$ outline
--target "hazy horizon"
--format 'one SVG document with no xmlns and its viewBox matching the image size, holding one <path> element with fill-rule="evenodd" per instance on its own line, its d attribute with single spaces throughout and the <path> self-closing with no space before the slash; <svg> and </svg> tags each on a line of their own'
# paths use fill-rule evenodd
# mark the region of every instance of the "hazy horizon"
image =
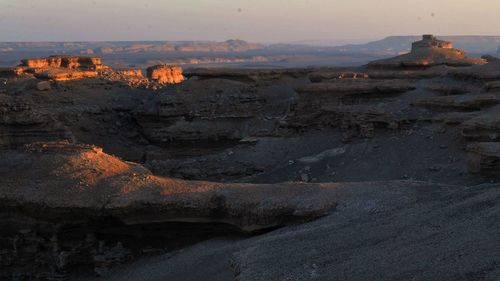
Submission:
<svg viewBox="0 0 500 281">
<path fill-rule="evenodd" d="M 166 1 L 151 0 L 146 3 L 129 0 L 46 0 L 42 1 L 28 0 L 0 0 L 0 41 L 5 42 L 36 41 L 192 41 L 196 40 L 221 41 L 229 39 L 240 39 L 252 42 L 281 43 L 322 41 L 336 44 L 361 43 L 398 35 L 417 35 L 428 33 L 443 35 L 500 35 L 500 31 L 494 23 L 500 10 L 500 1 L 490 0 L 442 0 L 438 1 L 422 0 L 408 2 L 399 0 L 361 0 L 353 2 L 330 0 L 275 0 L 271 1 L 257 0 L 170 0 Z"/>
</svg>

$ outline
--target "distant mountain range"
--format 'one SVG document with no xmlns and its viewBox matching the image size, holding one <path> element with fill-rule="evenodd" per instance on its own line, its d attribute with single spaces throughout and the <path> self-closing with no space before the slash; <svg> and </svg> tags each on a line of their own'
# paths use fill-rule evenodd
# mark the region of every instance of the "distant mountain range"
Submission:
<svg viewBox="0 0 500 281">
<path fill-rule="evenodd" d="M 112 42 L 6 42 L 0 42 L 0 53 L 11 52 L 51 52 L 56 54 L 65 53 L 92 54 L 129 54 L 152 53 L 241 53 L 255 51 L 278 51 L 321 52 L 360 53 L 374 55 L 395 55 L 409 51 L 412 42 L 420 40 L 421 36 L 391 36 L 384 39 L 363 44 L 352 44 L 340 46 L 316 46 L 304 44 L 279 44 L 265 45 L 257 43 L 251 43 L 241 40 L 229 40 L 221 42 L 209 41 L 134 41 Z M 455 47 L 473 54 L 496 54 L 500 45 L 500 36 L 439 36 L 440 39 L 451 41 Z"/>
<path fill-rule="evenodd" d="M 108 64 L 117 67 L 143 67 L 153 63 L 179 64 L 188 66 L 242 65 L 257 65 L 271 67 L 320 66 L 351 66 L 365 64 L 372 60 L 389 57 L 409 52 L 412 42 L 420 40 L 421 36 L 391 36 L 384 39 L 363 44 L 354 44 L 339 46 L 323 46 L 303 44 L 266 44 L 252 43 L 241 40 L 229 40 L 221 42 L 211 41 L 133 41 L 111 42 L 0 42 L 0 66 L 12 66 L 18 64 L 20 59 L 32 57 L 43 57 L 51 55 L 93 55 L 102 57 Z M 486 54 L 495 55 L 500 51 L 500 36 L 443 36 L 439 39 L 451 41 L 456 48 L 462 49 L 474 56 L 478 56 Z"/>
</svg>

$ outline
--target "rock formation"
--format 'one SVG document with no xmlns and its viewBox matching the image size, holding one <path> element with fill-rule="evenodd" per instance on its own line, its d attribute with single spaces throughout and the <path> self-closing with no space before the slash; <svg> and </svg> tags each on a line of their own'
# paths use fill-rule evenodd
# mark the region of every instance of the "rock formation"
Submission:
<svg viewBox="0 0 500 281">
<path fill-rule="evenodd" d="M 467 66 L 485 64 L 487 60 L 467 57 L 464 51 L 453 48 L 452 43 L 450 42 L 439 40 L 434 35 L 424 35 L 422 40 L 412 44 L 412 49 L 410 53 L 392 58 L 374 61 L 368 64 L 369 67 L 378 68 L 404 68 L 427 67 L 439 65 L 458 66 Z"/>
<path fill-rule="evenodd" d="M 68 56 L 51 56 L 46 58 L 40 58 L 24 59 L 19 67 L 21 69 L 25 72 L 33 74 L 37 78 L 56 81 L 65 81 L 96 77 L 99 71 L 108 68 L 103 65 L 100 58 L 96 57 Z"/>
<path fill-rule="evenodd" d="M 423 35 L 423 37 L 421 41 L 419 41 L 412 43 L 412 51 L 416 51 L 422 49 L 434 48 L 449 49 L 453 49 L 453 46 L 451 42 L 440 40 L 438 40 L 436 36 L 428 34 L 427 35 Z"/>
<path fill-rule="evenodd" d="M 182 68 L 177 66 L 158 65 L 147 68 L 147 77 L 151 80 L 157 82 L 161 84 L 173 84 L 183 82 L 184 78 L 182 74 Z"/>
<path fill-rule="evenodd" d="M 76 69 L 99 70 L 103 68 L 103 66 L 100 58 L 96 57 L 69 56 L 52 56 L 47 58 L 35 58 L 22 60 L 22 62 L 20 66 L 34 69 L 41 68 L 61 68 Z"/>
</svg>

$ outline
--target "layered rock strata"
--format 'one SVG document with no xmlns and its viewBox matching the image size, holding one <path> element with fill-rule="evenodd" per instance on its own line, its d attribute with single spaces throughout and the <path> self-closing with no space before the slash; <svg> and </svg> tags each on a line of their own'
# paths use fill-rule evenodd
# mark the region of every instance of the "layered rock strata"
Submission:
<svg viewBox="0 0 500 281">
<path fill-rule="evenodd" d="M 91 266 L 98 275 L 108 267 L 131 259 L 140 239 L 136 235 L 145 235 L 151 239 L 162 239 L 156 234 L 171 235 L 185 235 L 196 228 L 192 224 L 213 228 L 204 230 L 214 233 L 221 231 L 240 231 L 249 232 L 307 221 L 326 215 L 336 208 L 335 184 L 326 185 L 282 184 L 274 185 L 228 184 L 187 181 L 158 177 L 139 165 L 125 162 L 103 152 L 100 148 L 84 145 L 72 145 L 64 142 L 31 144 L 18 151 L 2 151 L 0 162 L 0 174 L 10 176 L 0 178 L 0 225 L 10 225 L 0 231 L 0 240 L 3 246 L 0 255 L 0 261 L 10 266 L 0 273 L 1 278 L 16 276 L 24 278 L 68 278 L 74 267 Z M 191 233 L 187 236 L 195 240 L 197 233 Z M 123 234 L 117 236 L 112 233 L 119 231 Z M 184 227 L 185 234 L 178 233 Z M 105 237 L 114 237 L 111 242 Z"/>
<path fill-rule="evenodd" d="M 41 141 L 72 140 L 71 134 L 60 123 L 56 121 L 49 115 L 34 108 L 33 105 L 19 98 L 4 95 L 0 93 L 0 148 L 13 148 L 34 142 Z"/>
</svg>

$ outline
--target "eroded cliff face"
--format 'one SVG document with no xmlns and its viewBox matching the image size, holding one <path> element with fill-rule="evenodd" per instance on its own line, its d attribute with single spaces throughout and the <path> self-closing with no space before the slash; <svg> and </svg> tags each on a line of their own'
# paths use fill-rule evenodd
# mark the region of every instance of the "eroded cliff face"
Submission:
<svg viewBox="0 0 500 281">
<path fill-rule="evenodd" d="M 182 72 L 182 68 L 178 66 L 158 65 L 147 68 L 147 77 L 151 80 L 157 82 L 161 84 L 174 84 L 182 82 L 184 79 Z"/>
<path fill-rule="evenodd" d="M 65 129 L 63 125 L 52 118 L 51 114 L 37 109 L 30 100 L 26 100 L 21 97 L 16 97 L 0 94 L 0 149 L 11 148 L 17 148 L 29 143 L 41 141 L 71 140 L 72 136 L 69 131 Z"/>
</svg>

